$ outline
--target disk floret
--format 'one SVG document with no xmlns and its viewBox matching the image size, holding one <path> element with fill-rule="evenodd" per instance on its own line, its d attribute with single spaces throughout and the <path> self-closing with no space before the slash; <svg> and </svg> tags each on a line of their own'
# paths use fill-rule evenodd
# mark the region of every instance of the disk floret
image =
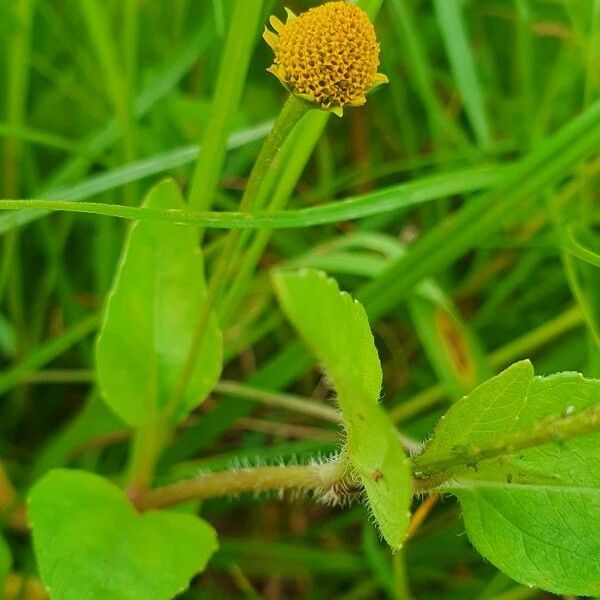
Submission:
<svg viewBox="0 0 600 600">
<path fill-rule="evenodd" d="M 275 32 L 265 29 L 263 37 L 275 52 L 274 64 L 268 69 L 292 92 L 328 111 L 341 115 L 345 106 L 360 106 L 366 102 L 366 93 L 378 85 L 387 82 L 387 77 L 377 72 L 379 64 L 379 47 L 374 28 L 365 12 L 356 6 L 342 1 L 324 3 L 296 17 L 289 9 L 286 24 L 272 16 L 270 22 Z"/>
</svg>

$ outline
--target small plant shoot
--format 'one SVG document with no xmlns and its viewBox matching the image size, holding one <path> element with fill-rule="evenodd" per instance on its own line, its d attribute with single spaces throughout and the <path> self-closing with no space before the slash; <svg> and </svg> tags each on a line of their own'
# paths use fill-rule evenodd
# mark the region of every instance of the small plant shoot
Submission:
<svg viewBox="0 0 600 600">
<path fill-rule="evenodd" d="M 600 218 L 597 181 L 600 162 L 600 1 L 430 0 L 216 0 L 198 2 L 19 0 L 4 3 L 1 13 L 0 194 L 0 598 L 6 600 L 528 600 L 600 598 Z"/>
</svg>

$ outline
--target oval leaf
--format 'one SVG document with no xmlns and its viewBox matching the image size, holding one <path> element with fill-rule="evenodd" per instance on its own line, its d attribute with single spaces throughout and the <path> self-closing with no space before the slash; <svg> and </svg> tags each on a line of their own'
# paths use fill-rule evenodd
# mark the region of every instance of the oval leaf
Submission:
<svg viewBox="0 0 600 600">
<path fill-rule="evenodd" d="M 158 413 L 167 406 L 180 381 L 193 339 L 195 327 L 205 295 L 203 264 L 195 228 L 171 223 L 138 222 L 132 226 L 108 301 L 96 351 L 98 380 L 107 404 L 123 421 L 132 426 L 139 426 L 150 413 Z M 222 338 L 216 318 L 212 315 L 191 381 L 174 412 L 176 419 L 181 418 L 205 398 L 219 378 L 222 365 Z M 179 209 L 185 207 L 178 188 L 173 180 L 165 180 L 151 190 L 143 205 L 150 208 Z"/>
<path fill-rule="evenodd" d="M 505 454 L 463 468 L 441 489 L 456 495 L 461 503 L 467 534 L 479 552 L 515 580 L 559 594 L 594 596 L 600 594 L 600 564 L 597 559 L 600 552 L 600 431 L 511 453 L 509 445 Z M 543 428 L 545 424 L 600 405 L 600 380 L 587 380 L 575 373 L 564 373 L 545 378 L 535 377 L 530 362 L 524 361 L 511 367 L 456 403 L 447 413 L 422 455 L 416 459 L 417 468 L 429 461 L 493 444 L 501 445 L 503 437 Z"/>
</svg>

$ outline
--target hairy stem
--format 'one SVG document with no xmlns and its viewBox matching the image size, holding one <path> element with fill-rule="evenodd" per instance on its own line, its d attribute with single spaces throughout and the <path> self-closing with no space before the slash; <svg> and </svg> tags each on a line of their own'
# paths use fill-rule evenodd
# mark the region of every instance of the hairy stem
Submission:
<svg viewBox="0 0 600 600">
<path fill-rule="evenodd" d="M 139 510 L 160 509 L 193 500 L 201 500 L 216 497 L 233 495 L 245 492 L 262 492 L 280 490 L 312 491 L 316 493 L 325 493 L 337 482 L 342 480 L 347 472 L 347 463 L 345 459 L 339 458 L 326 463 L 301 466 L 269 466 L 219 472 L 207 474 L 193 479 L 181 481 L 167 486 L 147 491 L 134 501 Z"/>
</svg>

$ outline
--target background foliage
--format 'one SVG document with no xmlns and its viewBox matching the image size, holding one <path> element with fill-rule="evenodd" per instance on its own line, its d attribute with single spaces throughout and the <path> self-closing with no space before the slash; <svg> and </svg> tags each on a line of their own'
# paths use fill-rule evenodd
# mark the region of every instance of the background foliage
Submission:
<svg viewBox="0 0 600 600">
<path fill-rule="evenodd" d="M 349 110 L 342 120 L 314 113 L 284 148 L 284 165 L 270 202 L 279 209 L 287 202 L 292 211 L 282 219 L 291 229 L 245 232 L 241 238 L 249 252 L 218 310 L 224 329 L 225 378 L 161 456 L 158 481 L 231 465 L 292 461 L 336 449 L 338 418 L 326 401 L 331 390 L 296 340 L 275 301 L 268 270 L 272 265 L 311 266 L 326 270 L 365 304 L 383 364 L 383 406 L 398 424 L 408 446 L 424 439 L 449 403 L 515 360 L 530 357 L 539 375 L 574 369 L 589 377 L 600 377 L 600 325 L 597 173 L 600 121 L 597 99 L 600 75 L 600 3 L 596 0 L 387 0 L 362 3 L 379 12 L 376 23 L 382 46 L 382 69 L 391 79 L 361 110 Z M 1 197 L 81 201 L 136 207 L 158 177 L 173 175 L 185 191 L 196 185 L 197 207 L 236 211 L 247 176 L 269 124 L 280 110 L 285 92 L 265 70 L 272 57 L 258 35 L 268 13 L 284 14 L 282 2 L 265 1 L 256 20 L 233 18 L 234 0 L 188 1 L 17 0 L 0 4 L 1 157 Z M 0 212 L 0 506 L 9 506 L 51 467 L 79 467 L 118 480 L 126 462 L 129 433 L 100 402 L 94 374 L 94 335 L 125 237 L 127 222 L 91 214 L 50 213 Z M 544 598 L 544 593 L 517 585 L 486 562 L 469 546 L 455 501 L 426 505 L 427 519 L 394 557 L 379 540 L 360 504 L 344 511 L 298 501 L 242 499 L 206 501 L 202 514 L 220 533 L 220 549 L 184 598 L 305 598 Z M 20 511 L 3 518 L 10 556 L 0 538 L 0 583 L 10 570 L 9 587 L 39 598 L 35 560 Z M 204 234 L 206 271 L 211 272 L 222 248 L 221 232 L 209 228 Z M 232 54 L 222 54 L 231 29 L 240 36 Z M 285 4 L 298 12 L 317 3 L 291 0 Z M 194 168 L 200 139 L 205 144 L 201 166 Z M 222 140 L 212 133 L 221 127 L 229 134 Z M 216 198 L 201 196 L 218 184 Z"/>
</svg>

